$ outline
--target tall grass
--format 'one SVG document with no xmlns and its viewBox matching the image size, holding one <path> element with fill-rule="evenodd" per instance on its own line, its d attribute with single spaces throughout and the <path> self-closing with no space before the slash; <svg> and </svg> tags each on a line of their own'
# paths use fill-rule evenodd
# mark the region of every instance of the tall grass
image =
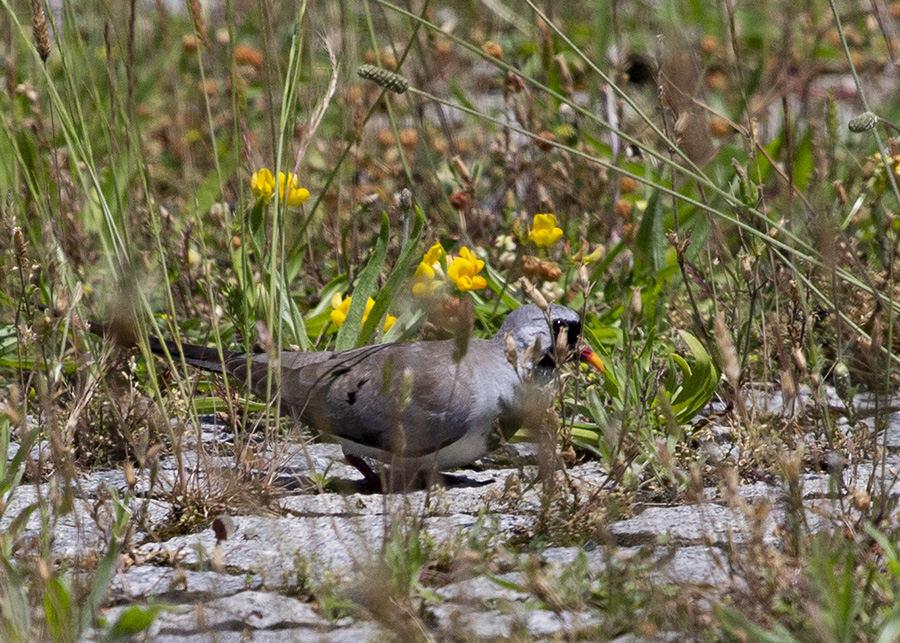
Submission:
<svg viewBox="0 0 900 643">
<path fill-rule="evenodd" d="M 3 1 L 7 63 L 0 145 L 0 190 L 5 196 L 0 267 L 0 354 L 5 438 L 23 447 L 4 471 L 6 503 L 24 480 L 71 487 L 77 472 L 97 466 L 152 466 L 170 452 L 180 463 L 172 494 L 197 509 L 188 530 L 222 506 L 240 506 L 249 481 L 195 476 L 184 459 L 186 437 L 199 436 L 201 415 L 218 411 L 234 433 L 236 466 L 277 447 L 296 426 L 280 419 L 278 402 L 250 402 L 229 384 L 196 376 L 176 353 L 161 362 L 151 356 L 147 337 L 167 335 L 228 350 L 341 349 L 371 342 L 453 334 L 440 320 L 470 302 L 475 333 L 491 334 L 507 311 L 529 299 L 520 277 L 585 314 L 586 340 L 607 357 L 608 375 L 561 388 L 559 434 L 568 458 L 598 457 L 610 475 L 587 499 L 572 488 L 570 510 L 594 511 L 613 492 L 646 499 L 675 499 L 691 494 L 697 480 L 720 481 L 721 464 L 704 462 L 689 446 L 703 429 L 690 421 L 716 393 L 733 404 L 736 439 L 752 461 L 726 463 L 744 474 L 779 466 L 778 450 L 796 450 L 806 431 L 829 451 L 885 459 L 884 442 L 858 445 L 838 434 L 829 415 L 797 416 L 779 433 L 747 401 L 749 383 L 776 383 L 789 405 L 808 393 L 825 408 L 825 383 L 835 368 L 848 401 L 853 387 L 894 388 L 896 208 L 900 202 L 892 150 L 896 104 L 870 99 L 867 86 L 893 54 L 890 30 L 873 31 L 870 5 L 796 7 L 789 3 L 662 4 L 497 2 L 451 6 L 391 3 L 226 3 L 206 10 L 192 1 L 186 14 L 149 13 L 137 3 L 62 3 L 58 16 L 34 3 Z M 21 638 L 32 628 L 64 639 L 68 582 L 44 548 L 33 562 L 12 558 L 11 536 L 3 540 L 4 626 Z M 465 245 L 481 252 L 489 287 L 450 304 L 428 305 L 410 294 L 411 275 L 423 251 L 437 241 L 452 252 Z M 298 176 L 313 197 L 299 208 L 256 199 L 249 178 L 261 168 Z M 872 112 L 875 126 L 848 134 L 843 104 L 819 94 L 825 70 L 854 79 L 860 114 Z M 551 248 L 537 249 L 527 240 L 533 214 L 554 211 L 566 236 Z M 355 77 L 362 61 L 394 70 L 409 82 L 402 95 Z M 330 302 L 335 293 L 354 296 L 343 326 L 332 325 Z M 547 542 L 573 535 L 567 516 L 542 521 Z M 864 519 L 888 516 L 888 499 L 876 496 L 855 524 L 861 542 Z M 90 336 L 88 320 L 108 321 L 115 342 Z M 20 611 L 36 595 L 48 606 L 32 623 Z M 49 441 L 32 469 L 25 454 L 40 438 Z M 97 608 L 105 576 L 99 573 L 87 610 Z M 268 490 L 278 466 L 272 459 L 261 484 Z M 53 506 L 35 505 L 52 527 Z M 382 332 L 387 314 L 400 318 L 390 331 Z M 795 555 L 823 556 L 799 544 Z M 376 302 L 362 323 L 368 297 Z M 262 446 L 249 438 L 261 428 Z"/>
</svg>

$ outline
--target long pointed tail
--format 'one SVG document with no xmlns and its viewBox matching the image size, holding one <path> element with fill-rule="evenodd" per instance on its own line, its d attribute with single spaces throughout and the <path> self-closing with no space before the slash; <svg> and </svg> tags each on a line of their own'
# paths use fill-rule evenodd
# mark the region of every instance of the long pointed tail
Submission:
<svg viewBox="0 0 900 643">
<path fill-rule="evenodd" d="M 161 356 L 171 355 L 176 362 L 182 357 L 186 364 L 211 372 L 224 373 L 223 360 L 228 361 L 240 354 L 232 351 L 223 350 L 221 356 L 217 348 L 206 347 L 185 343 L 179 344 L 170 340 L 165 340 L 150 336 L 149 341 L 150 350 L 155 354 Z M 133 332 L 129 330 L 124 330 L 115 325 L 109 325 L 90 321 L 89 330 L 94 334 L 110 338 L 116 343 L 123 346 L 135 346 L 137 342 Z"/>
</svg>

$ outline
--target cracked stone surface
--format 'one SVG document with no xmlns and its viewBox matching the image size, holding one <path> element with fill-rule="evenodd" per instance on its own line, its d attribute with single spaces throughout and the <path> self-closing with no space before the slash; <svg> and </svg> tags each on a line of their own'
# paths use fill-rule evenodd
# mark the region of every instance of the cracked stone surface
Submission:
<svg viewBox="0 0 900 643">
<path fill-rule="evenodd" d="M 508 612 L 493 610 L 485 612 L 474 612 L 464 609 L 457 605 L 435 607 L 430 611 L 437 623 L 438 632 L 491 640 L 500 639 L 508 639 L 515 634 L 536 638 L 560 636 L 571 638 L 602 626 L 602 619 L 600 615 L 587 612 L 564 612 L 558 613 L 546 610 L 528 610 L 523 608 Z"/>
<path fill-rule="evenodd" d="M 177 516 L 169 501 L 180 466 L 199 488 L 215 485 L 234 465 L 227 453 L 229 437 L 220 427 L 203 425 L 193 443 L 215 449 L 213 456 L 185 450 L 180 461 L 168 456 L 159 463 L 154 487 L 147 471 L 138 471 L 132 488 L 121 471 L 99 471 L 81 478 L 64 494 L 51 483 L 24 485 L 5 497 L 0 529 L 7 530 L 42 497 L 67 507 L 53 526 L 52 553 L 61 560 L 105 552 L 117 493 L 134 516 L 131 547 L 114 573 L 102 617 L 111 624 L 131 605 L 163 604 L 151 628 L 136 640 L 181 643 L 207 641 L 317 641 L 341 643 L 393 640 L 391 614 L 377 616 L 366 607 L 329 613 L 328 601 L 338 604 L 370 585 L 384 562 L 384 546 L 394 533 L 405 534 L 416 521 L 436 550 L 455 542 L 488 549 L 531 534 L 542 511 L 541 486 L 525 483 L 535 477 L 535 448 L 526 444 L 515 444 L 470 468 L 455 473 L 464 481 L 444 488 L 383 496 L 359 490 L 357 471 L 343 462 L 338 445 L 283 442 L 261 456 L 264 470 L 249 469 L 242 474 L 267 478 L 281 493 L 267 511 L 227 510 L 234 527 L 226 540 L 218 541 L 208 519 L 178 535 L 161 535 Z M 630 574 L 652 584 L 695 588 L 714 593 L 743 588 L 743 581 L 729 564 L 729 551 L 752 544 L 780 550 L 796 516 L 785 508 L 792 491 L 778 480 L 759 481 L 728 491 L 720 487 L 703 489 L 701 503 L 635 507 L 631 516 L 606 524 L 606 540 L 516 554 L 487 575 L 476 567 L 430 582 L 416 618 L 437 639 L 497 640 L 515 636 L 531 639 L 590 639 L 604 627 L 604 613 L 581 601 L 576 608 L 550 605 L 576 583 L 580 592 L 599 589 L 609 573 Z M 889 400 L 861 396 L 853 402 L 863 424 L 884 428 L 887 454 L 883 468 L 866 463 L 840 464 L 833 475 L 812 471 L 801 474 L 799 485 L 806 526 L 813 531 L 833 529 L 847 510 L 847 494 L 864 494 L 871 480 L 882 480 L 889 496 L 900 495 L 900 437 L 900 414 Z M 707 458 L 730 459 L 737 453 L 732 428 L 714 426 L 705 435 Z M 591 490 L 607 475 L 596 461 L 568 468 L 567 480 Z M 35 511 L 23 522 L 14 544 L 19 552 L 35 546 L 41 536 L 40 511 Z M 752 398 L 754 412 L 777 415 L 793 412 L 775 391 L 758 391 Z M 650 639 L 624 635 L 615 641 L 690 641 L 678 633 L 661 632 Z M 315 493 L 311 480 L 339 483 L 340 492 Z M 845 404 L 826 389 L 827 405 L 842 410 Z M 85 641 L 103 640 L 103 627 L 85 634 Z M 798 404 L 810 404 L 810 391 L 801 391 Z M 874 419 L 875 409 L 886 409 L 883 421 Z"/>
<path fill-rule="evenodd" d="M 184 602 L 201 600 L 205 598 L 231 595 L 249 589 L 259 589 L 262 585 L 261 577 L 253 573 L 246 576 L 208 571 L 194 571 L 188 569 L 147 565 L 134 566 L 115 576 L 111 588 L 112 595 L 117 600 L 137 601 L 149 597 Z"/>
</svg>

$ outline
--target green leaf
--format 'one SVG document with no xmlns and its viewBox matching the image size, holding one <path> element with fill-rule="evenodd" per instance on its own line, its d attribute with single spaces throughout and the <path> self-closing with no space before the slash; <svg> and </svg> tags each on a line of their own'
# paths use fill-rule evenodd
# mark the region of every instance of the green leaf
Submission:
<svg viewBox="0 0 900 643">
<path fill-rule="evenodd" d="M 654 274 L 666 266 L 665 257 L 665 244 L 664 213 L 661 203 L 659 190 L 654 190 L 649 199 L 636 236 L 635 245 L 639 255 Z"/>
<path fill-rule="evenodd" d="M 7 536 L 11 539 L 17 538 L 19 534 L 26 526 L 31 516 L 39 506 L 38 501 L 25 506 L 12 521 L 6 529 Z"/>
<path fill-rule="evenodd" d="M 386 259 L 390 228 L 387 213 L 383 212 L 381 231 L 372 255 L 360 274 L 352 294 L 353 298 L 346 318 L 338 331 L 335 346 L 335 350 L 347 350 L 355 346 L 360 335 L 361 324 L 367 301 L 374 291 L 377 280 L 383 268 Z"/>
<path fill-rule="evenodd" d="M 70 591 L 66 580 L 57 576 L 51 576 L 46 582 L 44 598 L 44 612 L 47 628 L 53 641 L 69 641 L 77 639 L 73 631 L 75 626 L 73 616 L 73 608 Z"/>
<path fill-rule="evenodd" d="M 679 422 L 684 422 L 688 421 L 701 410 L 713 395 L 718 385 L 719 379 L 719 374 L 713 363 L 712 359 L 701 342 L 693 335 L 683 330 L 678 330 L 679 334 L 687 346 L 693 361 L 692 367 L 681 355 L 672 354 L 671 358 L 678 368 L 682 375 L 680 387 L 667 382 L 668 391 L 672 405 L 672 409 Z"/>
<path fill-rule="evenodd" d="M 135 635 L 149 628 L 164 606 L 158 605 L 150 605 L 145 607 L 139 606 L 132 606 L 123 611 L 107 633 L 104 640 L 108 643 L 116 643 L 129 640 Z"/>
<path fill-rule="evenodd" d="M 266 236 L 266 205 L 263 199 L 258 199 L 252 208 L 248 216 L 248 226 L 255 250 L 261 259 L 265 248 Z"/>
<path fill-rule="evenodd" d="M 110 529 L 111 534 L 107 551 L 100 560 L 90 583 L 90 590 L 81 607 L 81 632 L 86 631 L 107 594 L 120 552 L 120 540 L 124 533 L 130 517 L 130 512 L 120 499 L 117 491 L 113 490 L 111 499 L 115 512 L 115 519 Z"/>
<path fill-rule="evenodd" d="M 424 215 L 417 206 L 413 232 L 402 249 L 399 257 L 384 286 L 381 290 L 369 315 L 361 330 L 356 346 L 362 346 L 368 342 L 389 306 L 396 296 L 399 289 L 407 280 L 410 267 L 415 264 L 420 252 L 418 246 L 424 226 Z"/>
</svg>

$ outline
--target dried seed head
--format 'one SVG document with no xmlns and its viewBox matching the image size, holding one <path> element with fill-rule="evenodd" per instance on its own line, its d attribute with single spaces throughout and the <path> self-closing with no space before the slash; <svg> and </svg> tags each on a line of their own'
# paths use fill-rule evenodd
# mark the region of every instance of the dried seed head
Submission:
<svg viewBox="0 0 900 643">
<path fill-rule="evenodd" d="M 628 194 L 638 192 L 638 185 L 637 181 L 633 178 L 628 176 L 623 176 L 621 179 L 621 192 L 624 194 Z"/>
<path fill-rule="evenodd" d="M 501 46 L 497 43 L 492 41 L 488 41 L 483 44 L 481 48 L 484 53 L 495 58 L 502 60 L 503 56 L 503 52 Z"/>
<path fill-rule="evenodd" d="M 740 374 L 740 367 L 735 348 L 730 334 L 726 325 L 724 315 L 720 313 L 715 318 L 714 322 L 715 340 L 721 354 L 723 362 L 723 370 L 729 382 L 735 390 L 738 390 Z"/>
<path fill-rule="evenodd" d="M 539 205 L 541 208 L 540 212 L 555 212 L 554 204 L 546 188 L 543 184 L 537 184 L 537 193 Z"/>
<path fill-rule="evenodd" d="M 204 45 L 208 45 L 208 38 L 206 25 L 200 0 L 189 0 L 191 14 L 194 24 L 195 31 L 201 43 Z"/>
<path fill-rule="evenodd" d="M 642 304 L 641 289 L 638 287 L 632 289 L 629 308 L 633 319 L 640 316 L 642 312 Z"/>
<path fill-rule="evenodd" d="M 536 146 L 543 152 L 548 152 L 553 149 L 553 145 L 557 140 L 556 136 L 551 132 L 547 130 L 542 130 L 538 135 L 535 141 Z"/>
<path fill-rule="evenodd" d="M 843 400 L 848 400 L 851 395 L 851 379 L 849 370 L 844 362 L 839 361 L 834 365 L 833 372 L 833 378 L 836 394 Z"/>
<path fill-rule="evenodd" d="M 124 465 L 124 474 L 127 485 L 133 490 L 137 483 L 137 477 L 136 472 L 134 466 L 130 461 L 126 461 Z"/>
<path fill-rule="evenodd" d="M 457 210 L 467 210 L 474 206 L 474 202 L 471 195 L 468 191 L 460 189 L 453 191 L 449 197 L 451 205 Z"/>
<path fill-rule="evenodd" d="M 38 560 L 37 567 L 38 574 L 42 581 L 46 582 L 50 580 L 53 576 L 53 569 L 51 565 L 48 561 L 42 558 Z"/>
<path fill-rule="evenodd" d="M 543 351 L 542 342 L 540 336 L 538 336 L 533 343 L 522 357 L 524 360 L 531 361 L 532 364 L 536 364 L 541 358 Z"/>
<path fill-rule="evenodd" d="M 265 352 L 271 356 L 275 354 L 275 348 L 272 336 L 268 328 L 264 322 L 258 319 L 255 324 L 258 337 L 258 342 Z"/>
<path fill-rule="evenodd" d="M 555 61 L 557 64 L 561 81 L 561 85 L 566 93 L 570 95 L 574 92 L 574 80 L 570 69 L 563 55 L 560 54 L 554 57 Z"/>
<path fill-rule="evenodd" d="M 459 156 L 453 156 L 451 159 L 451 164 L 454 168 L 462 181 L 468 185 L 471 185 L 472 181 L 471 175 L 467 167 L 463 161 Z"/>
<path fill-rule="evenodd" d="M 630 219 L 633 209 L 633 205 L 630 201 L 623 199 L 618 199 L 614 205 L 614 214 L 621 219 L 626 220 Z"/>
<path fill-rule="evenodd" d="M 671 471 L 674 467 L 674 462 L 672 454 L 668 447 L 668 445 L 664 439 L 656 439 L 656 445 L 660 462 L 663 468 Z"/>
<path fill-rule="evenodd" d="M 359 67 L 357 71 L 358 75 L 362 78 L 373 82 L 388 90 L 398 94 L 402 94 L 406 92 L 409 86 L 409 82 L 404 76 L 373 65 L 365 64 Z"/>
<path fill-rule="evenodd" d="M 742 276 L 745 282 L 749 284 L 753 282 L 754 273 L 753 272 L 753 265 L 750 256 L 745 254 L 741 256 L 741 261 L 740 259 Z"/>
<path fill-rule="evenodd" d="M 5 60 L 6 65 L 5 82 L 7 95 L 14 95 L 17 83 L 17 69 L 14 56 L 6 55 Z"/>
<path fill-rule="evenodd" d="M 515 340 L 511 332 L 506 334 L 505 341 L 505 355 L 507 362 L 515 368 L 518 366 L 518 352 Z"/>
<path fill-rule="evenodd" d="M 848 199 L 846 191 L 841 180 L 835 180 L 832 185 L 835 189 L 838 200 L 841 205 L 845 205 Z"/>
<path fill-rule="evenodd" d="M 589 274 L 586 265 L 583 263 L 577 267 L 577 276 L 573 286 L 573 291 L 581 292 L 587 295 L 590 289 L 590 283 Z"/>
<path fill-rule="evenodd" d="M 17 263 L 21 264 L 26 254 L 27 248 L 22 229 L 18 226 L 13 229 L 13 234 L 16 256 Z"/>
<path fill-rule="evenodd" d="M 569 351 L 568 342 L 569 329 L 566 327 L 562 327 L 556 337 L 555 344 L 555 352 L 558 357 L 559 361 L 565 361 L 566 358 Z"/>
<path fill-rule="evenodd" d="M 871 505 L 871 495 L 863 489 L 857 488 L 850 493 L 850 500 L 853 507 L 860 511 L 867 511 Z"/>
<path fill-rule="evenodd" d="M 544 296 L 539 290 L 535 288 L 531 281 L 523 277 L 521 280 L 522 286 L 526 293 L 539 308 L 545 312 L 549 310 L 549 306 Z"/>
<path fill-rule="evenodd" d="M 411 208 L 412 202 L 412 198 L 411 191 L 407 188 L 403 188 L 398 196 L 398 204 L 402 211 L 407 211 Z"/>
<path fill-rule="evenodd" d="M 780 381 L 782 393 L 782 396 L 786 404 L 791 404 L 796 397 L 796 388 L 794 384 L 794 380 L 791 374 L 788 370 L 782 370 L 780 373 Z"/>
<path fill-rule="evenodd" d="M 46 16 L 41 0 L 31 0 L 32 15 L 33 21 L 33 34 L 36 48 L 42 61 L 45 63 L 50 54 L 51 48 Z"/>
<path fill-rule="evenodd" d="M 398 410 L 402 411 L 408 407 L 411 402 L 414 385 L 414 373 L 411 368 L 408 367 L 403 370 L 398 393 Z M 399 433 L 403 433 L 401 430 Z"/>
</svg>

